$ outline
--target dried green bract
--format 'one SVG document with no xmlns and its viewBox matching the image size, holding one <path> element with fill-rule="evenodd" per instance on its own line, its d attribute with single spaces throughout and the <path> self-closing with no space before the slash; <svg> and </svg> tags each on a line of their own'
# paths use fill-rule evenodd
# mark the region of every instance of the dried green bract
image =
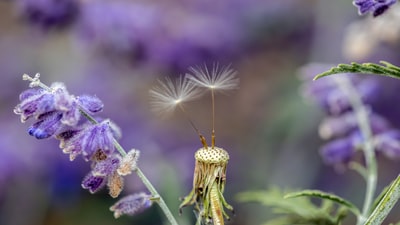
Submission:
<svg viewBox="0 0 400 225">
<path fill-rule="evenodd" d="M 229 217 L 224 210 L 225 207 L 233 212 L 233 207 L 226 202 L 223 196 L 226 180 L 226 169 L 229 158 L 229 154 L 224 149 L 216 147 L 204 147 L 195 152 L 195 159 L 196 159 L 194 172 L 193 187 L 192 191 L 184 199 L 180 206 L 180 208 L 190 205 L 194 205 L 199 214 L 198 217 L 198 224 L 203 221 L 207 224 L 213 223 L 215 225 L 220 225 L 224 224 L 224 217 L 229 220 Z"/>
</svg>

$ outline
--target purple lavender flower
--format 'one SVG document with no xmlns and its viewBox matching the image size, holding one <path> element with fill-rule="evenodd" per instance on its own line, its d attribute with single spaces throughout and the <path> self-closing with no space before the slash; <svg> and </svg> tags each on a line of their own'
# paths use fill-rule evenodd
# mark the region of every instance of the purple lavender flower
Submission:
<svg viewBox="0 0 400 225">
<path fill-rule="evenodd" d="M 96 113 L 102 111 L 102 110 L 104 106 L 101 100 L 95 96 L 83 95 L 77 97 L 79 104 L 84 110 L 90 113 Z"/>
<path fill-rule="evenodd" d="M 82 187 L 89 190 L 92 193 L 96 192 L 102 188 L 107 184 L 109 191 L 110 196 L 114 197 L 118 197 L 123 188 L 123 179 L 121 175 L 117 173 L 117 169 L 120 165 L 121 159 L 118 155 L 114 154 L 106 157 L 104 160 L 100 159 L 95 160 L 92 171 L 83 179 L 82 183 Z"/>
<path fill-rule="evenodd" d="M 176 5 L 156 4 L 149 2 L 111 1 L 103 1 L 89 1 L 82 4 L 82 11 L 78 26 L 80 38 L 100 50 L 117 55 L 129 56 L 135 60 L 141 60 L 182 69 L 194 64 L 202 63 L 206 60 L 210 61 L 228 57 L 240 48 L 241 35 L 232 19 L 226 19 L 221 15 Z"/>
<path fill-rule="evenodd" d="M 351 110 L 351 104 L 346 94 L 340 88 L 337 80 L 344 77 L 328 77 L 311 82 L 313 76 L 330 68 L 330 66 L 326 64 L 319 64 L 315 63 L 313 64 L 308 64 L 300 69 L 300 78 L 305 81 L 311 81 L 303 83 L 302 92 L 303 96 L 313 100 L 319 104 L 329 115 L 340 115 L 350 110 Z M 373 80 L 363 79 L 355 75 L 347 74 L 343 74 L 346 78 L 354 87 L 365 104 L 372 104 L 375 100 L 375 94 L 381 86 Z"/>
<path fill-rule="evenodd" d="M 380 93 L 381 85 L 376 79 L 366 78 L 362 79 L 357 76 L 348 76 L 344 77 L 330 77 L 315 81 L 311 83 L 304 83 L 302 91 L 304 96 L 315 101 L 327 112 L 328 116 L 321 124 L 319 130 L 320 136 L 330 141 L 321 148 L 320 153 L 324 161 L 328 164 L 346 164 L 352 160 L 354 153 L 357 148 L 364 148 L 363 143 L 366 141 L 360 132 L 359 123 L 356 113 L 351 106 L 349 93 L 344 90 L 340 79 L 347 79 L 348 84 L 352 85 L 359 96 L 368 114 L 368 121 L 373 137 L 376 150 L 391 158 L 396 158 L 395 155 L 398 154 L 397 144 L 397 138 L 400 137 L 400 131 L 395 130 L 387 119 L 374 111 L 378 98 L 376 93 Z M 316 64 L 311 64 L 300 69 L 301 77 L 306 80 L 325 70 L 329 69 L 329 65 Z"/>
<path fill-rule="evenodd" d="M 62 140 L 62 145 L 60 146 L 65 154 L 70 154 L 70 159 L 73 160 L 75 159 L 77 155 L 82 154 L 85 160 L 91 160 L 94 155 L 99 151 L 100 151 L 106 155 L 111 155 L 114 151 L 114 145 L 113 141 L 114 139 L 113 132 L 110 126 L 110 121 L 105 119 L 102 123 L 94 124 L 86 123 L 80 131 L 74 130 L 69 130 L 58 137 Z"/>
<path fill-rule="evenodd" d="M 92 170 L 92 174 L 95 176 L 109 176 L 113 174 L 119 166 L 121 161 L 121 159 L 119 156 L 114 154 L 108 157 L 104 160 L 97 161 L 95 164 L 93 169 Z"/>
<path fill-rule="evenodd" d="M 373 16 L 375 17 L 383 14 L 391 5 L 395 4 L 397 0 L 354 0 L 353 3 L 358 9 L 360 15 L 370 12 L 372 12 Z"/>
<path fill-rule="evenodd" d="M 391 159 L 399 159 L 400 157 L 400 131 L 398 130 L 389 130 L 389 131 L 382 133 L 374 138 L 374 143 L 377 151 L 382 153 L 387 157 Z"/>
<path fill-rule="evenodd" d="M 329 116 L 322 121 L 319 128 L 319 133 L 322 139 L 330 139 L 345 136 L 353 131 L 358 129 L 358 125 L 356 116 L 352 110 L 341 115 L 335 116 Z M 389 123 L 386 119 L 379 115 L 375 113 L 369 112 L 369 120 L 371 129 L 374 134 L 378 134 L 387 130 L 392 129 Z"/>
<path fill-rule="evenodd" d="M 45 113 L 41 114 L 38 118 L 38 121 L 28 128 L 28 133 L 31 135 L 37 138 L 38 139 L 43 139 L 48 138 L 52 136 L 63 127 L 61 123 L 62 113 L 60 113 L 56 111 L 53 111 Z"/>
<path fill-rule="evenodd" d="M 339 164 L 345 164 L 349 162 L 352 158 L 355 152 L 355 144 L 352 138 L 346 138 L 348 137 L 342 139 L 338 139 L 330 142 L 325 145 L 320 149 L 320 153 L 325 163 L 332 165 Z"/>
<path fill-rule="evenodd" d="M 82 184 L 82 188 L 87 189 L 88 189 L 90 193 L 94 193 L 98 191 L 103 188 L 106 184 L 106 180 L 108 179 L 104 176 L 95 176 L 91 171 L 83 180 L 81 186 Z"/>
<path fill-rule="evenodd" d="M 110 210 L 114 212 L 114 218 L 118 218 L 122 215 L 134 215 L 139 213 L 148 208 L 152 205 L 153 201 L 151 199 L 151 195 L 150 195 L 143 193 L 135 193 L 137 194 L 128 195 L 121 199 L 112 206 L 111 205 Z"/>
<path fill-rule="evenodd" d="M 21 103 L 16 106 L 14 110 L 15 114 L 21 115 L 21 121 L 24 122 L 30 118 L 35 116 L 36 120 L 44 114 L 55 111 L 62 113 L 69 113 L 73 110 L 78 110 L 77 107 L 70 107 L 75 100 L 73 95 L 69 95 L 65 87 L 62 83 L 53 83 L 47 90 L 42 88 L 40 89 L 29 89 L 25 91 L 20 95 L 20 99 Z M 64 121 L 68 121 L 66 125 L 72 121 L 66 120 Z M 77 123 L 77 121 L 72 122 L 73 125 Z M 76 120 L 79 120 L 77 117 Z"/>
<path fill-rule="evenodd" d="M 14 110 L 15 113 L 21 116 L 21 121 L 24 122 L 31 118 L 38 120 L 28 130 L 29 134 L 39 139 L 48 138 L 58 134 L 68 128 L 77 126 L 81 118 L 80 108 L 84 110 L 88 113 L 95 113 L 101 111 L 103 105 L 98 98 L 86 96 L 76 98 L 75 96 L 69 94 L 64 84 L 60 83 L 53 83 L 49 88 L 35 88 L 29 89 L 21 93 L 20 98 L 21 103 L 16 106 Z M 33 82 L 38 82 L 39 76 L 32 78 L 33 80 L 32 84 L 37 84 Z"/>
<path fill-rule="evenodd" d="M 67 25 L 75 18 L 78 13 L 78 0 L 15 0 L 16 8 L 17 11 L 20 16 L 26 19 L 31 23 L 36 24 L 44 28 L 55 27 L 59 27 Z"/>
<path fill-rule="evenodd" d="M 14 112 L 19 115 L 21 115 L 21 122 L 25 122 L 27 120 L 32 117 L 37 117 L 42 114 L 50 111 L 54 110 L 54 100 L 52 94 L 42 89 L 29 89 L 21 93 L 20 98 L 21 103 L 15 107 Z"/>
<path fill-rule="evenodd" d="M 25 122 L 32 117 L 35 121 L 29 128 L 29 134 L 39 139 L 54 137 L 60 141 L 60 147 L 64 153 L 70 154 L 70 160 L 74 160 L 78 155 L 82 155 L 86 161 L 90 161 L 92 170 L 88 173 L 82 181 L 81 185 L 84 189 L 88 189 L 90 193 L 94 193 L 106 186 L 108 187 L 110 196 L 116 198 L 122 192 L 124 185 L 124 181 L 123 177 L 137 168 L 136 165 L 139 154 L 138 150 L 133 149 L 121 157 L 119 152 L 115 152 L 115 138 L 121 137 L 121 133 L 118 127 L 108 119 L 99 119 L 92 116 L 103 109 L 103 103 L 96 97 L 89 96 L 85 95 L 76 97 L 68 93 L 66 87 L 61 83 L 54 83 L 49 87 L 40 82 L 38 73 L 34 78 L 24 74 L 23 79 L 30 81 L 30 85 L 31 89 L 24 91 L 20 96 L 21 103 L 15 107 L 14 112 L 21 116 L 21 121 Z M 85 122 L 81 121 L 82 115 L 86 118 Z"/>
</svg>

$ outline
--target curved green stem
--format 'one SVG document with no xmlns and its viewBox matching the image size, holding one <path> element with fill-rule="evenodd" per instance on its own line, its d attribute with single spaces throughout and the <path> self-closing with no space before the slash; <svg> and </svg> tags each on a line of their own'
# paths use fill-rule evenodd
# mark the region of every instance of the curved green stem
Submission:
<svg viewBox="0 0 400 225">
<path fill-rule="evenodd" d="M 155 196 L 159 197 L 158 201 L 157 202 L 167 218 L 169 222 L 173 225 L 179 225 L 171 212 L 163 199 L 156 190 L 151 183 L 142 172 L 139 168 L 138 166 L 137 169 L 135 171 L 138 176 L 142 181 L 147 188 L 153 196 Z"/>
<path fill-rule="evenodd" d="M 336 81 L 341 89 L 345 92 L 348 98 L 356 116 L 359 128 L 364 139 L 364 146 L 363 150 L 365 157 L 365 171 L 367 171 L 363 174 L 366 180 L 366 190 L 363 207 L 361 215 L 357 219 L 357 225 L 362 225 L 366 220 L 369 216 L 371 209 L 376 188 L 377 184 L 377 164 L 376 160 L 374 147 L 372 141 L 372 133 L 368 116 L 368 112 L 361 100 L 361 98 L 358 93 L 350 82 L 347 78 L 337 76 Z"/>
</svg>

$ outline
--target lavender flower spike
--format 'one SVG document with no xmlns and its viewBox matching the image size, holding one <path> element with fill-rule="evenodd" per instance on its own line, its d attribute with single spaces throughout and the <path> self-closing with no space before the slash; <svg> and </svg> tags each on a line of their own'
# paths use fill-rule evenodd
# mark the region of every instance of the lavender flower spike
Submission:
<svg viewBox="0 0 400 225">
<path fill-rule="evenodd" d="M 396 0 L 354 0 L 353 3 L 357 8 L 358 6 L 359 13 L 360 15 L 365 14 L 371 11 L 374 17 L 381 15 L 392 5 L 396 3 Z"/>
<path fill-rule="evenodd" d="M 151 195 L 150 195 L 143 193 L 138 193 L 130 195 L 129 195 L 121 199 L 112 206 L 111 205 L 110 210 L 114 212 L 114 218 L 118 218 L 122 215 L 126 214 L 127 215 L 134 215 L 148 208 L 152 205 L 153 201 L 151 199 Z"/>
</svg>

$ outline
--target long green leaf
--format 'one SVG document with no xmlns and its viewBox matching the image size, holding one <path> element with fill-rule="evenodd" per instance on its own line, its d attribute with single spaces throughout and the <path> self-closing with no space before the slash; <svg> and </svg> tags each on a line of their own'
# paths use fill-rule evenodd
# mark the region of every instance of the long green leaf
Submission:
<svg viewBox="0 0 400 225">
<path fill-rule="evenodd" d="M 382 65 L 371 63 L 363 63 L 361 64 L 353 62 L 350 64 L 339 64 L 335 67 L 333 67 L 329 70 L 319 74 L 314 77 L 314 80 L 316 80 L 322 77 L 323 77 L 335 74 L 346 73 L 353 73 L 370 74 L 374 74 L 395 78 L 400 79 L 400 67 L 398 67 L 392 64 L 385 61 L 381 61 L 379 62 L 384 65 Z"/>
<path fill-rule="evenodd" d="M 378 204 L 376 208 L 375 208 L 370 216 L 364 224 L 365 225 L 380 225 L 390 212 L 391 210 L 399 199 L 400 197 L 400 174 L 392 183 L 383 197 Z"/>
<path fill-rule="evenodd" d="M 361 214 L 360 213 L 359 209 L 350 202 L 336 195 L 329 193 L 323 192 L 319 190 L 304 190 L 302 191 L 290 193 L 284 196 L 284 198 L 293 198 L 306 196 L 309 197 L 314 197 L 329 200 L 334 202 L 347 208 L 357 216 Z"/>
</svg>

